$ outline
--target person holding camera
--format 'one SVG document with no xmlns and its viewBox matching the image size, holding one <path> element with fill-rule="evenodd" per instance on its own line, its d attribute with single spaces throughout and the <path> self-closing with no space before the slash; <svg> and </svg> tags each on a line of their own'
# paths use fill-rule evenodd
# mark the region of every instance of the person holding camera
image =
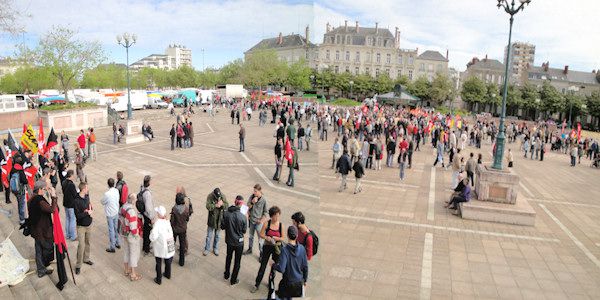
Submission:
<svg viewBox="0 0 600 300">
<path fill-rule="evenodd" d="M 205 249 L 203 253 L 206 257 L 211 250 L 211 248 L 216 257 L 218 254 L 218 245 L 220 237 L 220 225 L 222 221 L 225 209 L 229 206 L 227 201 L 225 197 L 221 192 L 219 188 L 215 188 L 207 197 L 206 203 L 206 207 L 208 211 L 207 229 L 207 233 L 205 243 Z"/>
<path fill-rule="evenodd" d="M 57 210 L 57 200 L 56 191 L 43 180 L 39 180 L 35 182 L 33 191 L 34 195 L 28 204 L 31 235 L 35 241 L 35 258 L 37 274 L 40 278 L 53 272 L 53 269 L 49 267 L 50 263 L 54 258 L 53 243 L 54 239 L 53 232 L 53 224 L 51 214 Z M 46 193 L 51 197 L 51 203 L 49 203 L 45 196 Z"/>
</svg>

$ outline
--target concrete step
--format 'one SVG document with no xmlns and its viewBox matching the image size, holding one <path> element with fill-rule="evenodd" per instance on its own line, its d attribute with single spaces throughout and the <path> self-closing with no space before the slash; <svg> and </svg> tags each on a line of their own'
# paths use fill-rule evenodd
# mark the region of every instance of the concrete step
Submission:
<svg viewBox="0 0 600 300">
<path fill-rule="evenodd" d="M 462 218 L 472 220 L 493 222 L 517 225 L 531 226 L 535 225 L 536 212 L 524 197 L 521 196 L 516 199 L 516 203 L 514 204 L 497 203 L 488 201 L 473 200 L 459 204 Z"/>
</svg>

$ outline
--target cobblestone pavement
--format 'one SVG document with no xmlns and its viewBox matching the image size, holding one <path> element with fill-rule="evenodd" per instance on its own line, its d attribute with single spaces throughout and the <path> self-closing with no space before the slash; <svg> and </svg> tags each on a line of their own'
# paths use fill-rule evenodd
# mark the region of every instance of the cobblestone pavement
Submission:
<svg viewBox="0 0 600 300">
<path fill-rule="evenodd" d="M 195 133 L 194 148 L 170 151 L 169 131 L 174 119 L 169 117 L 165 110 L 155 111 L 135 111 L 134 116 L 150 121 L 156 136 L 155 141 L 129 145 L 112 145 L 112 128 L 97 128 L 98 161 L 89 161 L 85 168 L 90 186 L 91 201 L 95 208 L 91 246 L 91 258 L 95 263 L 93 267 L 83 266 L 80 275 L 76 275 L 77 287 L 70 280 L 63 292 L 57 293 L 53 286 L 47 292 L 36 289 L 40 298 L 80 298 L 107 299 L 111 298 L 236 299 L 266 298 L 267 291 L 268 269 L 259 292 L 255 294 L 249 293 L 259 269 L 258 257 L 258 247 L 255 242 L 253 255 L 243 256 L 239 278 L 240 283 L 232 287 L 223 277 L 226 248 L 222 232 L 218 257 L 213 255 L 202 256 L 206 231 L 207 212 L 205 208 L 206 197 L 216 187 L 220 187 L 231 204 L 237 194 L 248 198 L 255 183 L 261 184 L 269 206 L 276 205 L 281 208 L 284 227 L 292 224 L 290 217 L 295 211 L 301 211 L 306 215 L 308 227 L 320 233 L 319 197 L 317 169 L 317 144 L 313 144 L 310 152 L 299 152 L 300 172 L 296 173 L 296 187 L 292 189 L 284 185 L 288 174 L 287 167 L 283 172 L 282 183 L 272 182 L 271 178 L 274 171 L 273 148 L 275 141 L 273 137 L 274 125 L 268 124 L 264 127 L 258 127 L 258 119 L 246 122 L 246 150 L 243 154 L 239 152 L 238 125 L 232 125 L 225 112 L 220 112 L 214 120 L 202 112 L 191 117 Z M 122 171 L 131 191 L 137 191 L 145 174 L 153 176 L 151 190 L 156 205 L 164 205 L 168 212 L 174 204 L 175 186 L 184 185 L 195 208 L 188 226 L 189 253 L 184 268 L 173 262 L 172 280 L 164 280 L 160 287 L 153 282 L 155 261 L 151 256 L 141 258 L 139 266 L 143 279 L 138 282 L 129 282 L 123 275 L 122 265 L 123 253 L 118 249 L 115 255 L 105 252 L 108 244 L 107 223 L 100 200 L 106 189 L 106 180 L 110 177 L 115 177 L 118 170 Z M 320 254 L 310 262 L 307 295 L 317 298 L 320 293 Z M 33 257 L 33 240 L 27 237 L 22 243 L 21 252 L 26 257 Z M 77 242 L 68 242 L 72 259 L 75 259 Z M 35 297 L 35 294 L 21 294 L 13 292 L 17 298 Z M 30 282 L 38 282 L 37 276 L 29 275 Z M 13 239 L 23 239 L 22 234 L 13 234 Z M 14 214 L 12 218 L 13 225 L 19 220 Z M 57 282 L 56 275 L 51 275 L 52 282 Z"/>
<path fill-rule="evenodd" d="M 367 170 L 362 193 L 353 196 L 354 177 L 351 172 L 347 191 L 338 193 L 340 182 L 330 168 L 332 139 L 319 145 L 320 201 L 323 278 L 323 298 L 332 299 L 546 299 L 600 299 L 600 248 L 600 204 L 595 203 L 600 193 L 600 187 L 597 180 L 598 170 L 590 168 L 587 159 L 575 168 L 569 167 L 568 157 L 562 154 L 548 153 L 543 162 L 522 158 L 515 143 L 508 146 L 515 151 L 515 171 L 520 175 L 521 185 L 519 197 L 526 197 L 537 213 L 535 226 L 530 227 L 464 220 L 452 214 L 442 206 L 449 199 L 451 171 L 431 167 L 435 156 L 430 144 L 414 155 L 412 169 L 407 169 L 405 181 L 399 181 L 399 169 L 383 167 L 380 171 Z M 484 163 L 491 164 L 490 143 L 482 149 L 467 149 L 465 156 L 471 151 L 484 154 Z"/>
</svg>

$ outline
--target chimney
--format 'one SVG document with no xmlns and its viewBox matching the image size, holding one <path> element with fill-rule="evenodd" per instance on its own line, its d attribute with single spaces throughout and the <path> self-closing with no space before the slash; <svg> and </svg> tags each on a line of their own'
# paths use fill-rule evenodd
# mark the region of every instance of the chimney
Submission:
<svg viewBox="0 0 600 300">
<path fill-rule="evenodd" d="M 447 49 L 446 54 L 446 60 L 449 60 L 449 49 Z"/>
<path fill-rule="evenodd" d="M 547 61 L 544 65 L 543 63 L 543 68 L 545 72 L 547 72 L 549 68 L 549 61 Z"/>
<path fill-rule="evenodd" d="M 417 46 L 416 51 L 417 56 L 419 52 L 419 48 Z"/>
<path fill-rule="evenodd" d="M 488 57 L 488 56 L 486 53 L 484 60 L 485 61 L 487 61 Z"/>
<path fill-rule="evenodd" d="M 280 45 L 283 43 L 283 39 L 282 34 L 280 31 L 278 38 L 277 44 Z"/>
<path fill-rule="evenodd" d="M 567 65 L 565 65 L 563 72 L 565 75 L 569 73 L 568 72 L 569 66 Z"/>
<path fill-rule="evenodd" d="M 399 47 L 399 28 L 397 27 L 395 27 L 395 35 L 396 47 Z"/>
<path fill-rule="evenodd" d="M 359 33 L 359 22 L 357 21 L 356 20 L 355 25 L 356 33 Z"/>
<path fill-rule="evenodd" d="M 378 22 L 376 22 L 375 25 L 375 34 L 378 34 Z"/>
<path fill-rule="evenodd" d="M 330 30 L 330 25 L 328 21 L 326 24 L 326 32 L 327 34 Z"/>
<path fill-rule="evenodd" d="M 309 26 L 306 26 L 305 31 L 305 36 L 306 44 L 309 45 L 309 37 L 310 31 Z"/>
<path fill-rule="evenodd" d="M 349 21 L 345 20 L 345 30 L 347 33 L 348 26 L 348 22 Z"/>
</svg>

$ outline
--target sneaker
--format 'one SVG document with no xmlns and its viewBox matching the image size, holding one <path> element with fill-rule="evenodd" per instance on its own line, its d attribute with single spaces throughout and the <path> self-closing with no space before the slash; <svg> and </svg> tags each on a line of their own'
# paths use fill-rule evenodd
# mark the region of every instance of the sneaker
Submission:
<svg viewBox="0 0 600 300">
<path fill-rule="evenodd" d="M 259 289 L 259 287 L 257 286 L 253 286 L 251 290 L 251 293 L 256 293 Z"/>
<path fill-rule="evenodd" d="M 242 254 L 246 255 L 252 254 L 252 249 L 251 248 L 249 249 Z"/>
<path fill-rule="evenodd" d="M 115 253 L 115 249 L 113 249 L 107 248 L 106 251 L 107 252 L 111 253 Z"/>
<path fill-rule="evenodd" d="M 122 247 L 119 245 L 114 246 L 118 249 L 120 249 Z"/>
<path fill-rule="evenodd" d="M 161 285 L 161 280 L 160 282 L 158 278 L 155 278 L 154 281 L 156 284 Z"/>
<path fill-rule="evenodd" d="M 219 255 L 218 251 L 214 251 L 213 253 L 215 256 L 219 256 Z"/>
<path fill-rule="evenodd" d="M 238 284 L 239 283 L 239 279 L 234 280 L 236 281 L 231 281 L 230 283 L 232 286 Z"/>
<path fill-rule="evenodd" d="M 209 252 L 208 250 L 204 250 L 203 252 L 203 256 L 207 256 Z"/>
<path fill-rule="evenodd" d="M 75 274 L 80 274 L 80 268 L 76 268 L 75 270 Z"/>
</svg>

